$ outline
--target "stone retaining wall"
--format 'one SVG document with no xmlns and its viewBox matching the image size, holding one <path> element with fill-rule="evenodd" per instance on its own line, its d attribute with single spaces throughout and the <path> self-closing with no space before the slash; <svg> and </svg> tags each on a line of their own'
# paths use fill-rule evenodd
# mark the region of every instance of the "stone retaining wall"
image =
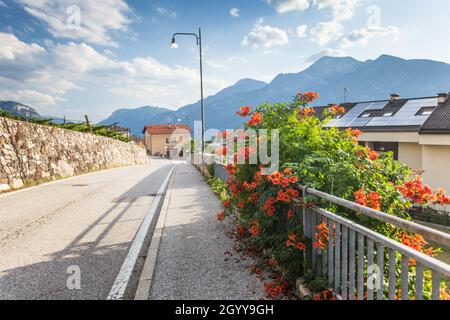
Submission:
<svg viewBox="0 0 450 320">
<path fill-rule="evenodd" d="M 91 171 L 115 167 L 139 164 L 148 164 L 149 160 L 144 149 L 132 144 L 125 143 L 117 140 L 91 134 L 78 132 L 18 121 L 0 117 L 0 193 L 20 188 L 28 184 L 64 178 Z"/>
</svg>

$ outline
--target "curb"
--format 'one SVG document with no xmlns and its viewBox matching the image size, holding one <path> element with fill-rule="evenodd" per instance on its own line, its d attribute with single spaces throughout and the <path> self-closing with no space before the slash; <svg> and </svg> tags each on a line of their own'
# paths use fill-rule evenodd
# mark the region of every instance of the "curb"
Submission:
<svg viewBox="0 0 450 320">
<path fill-rule="evenodd" d="M 167 188 L 166 194 L 156 226 L 151 240 L 150 245 L 141 275 L 139 281 L 134 300 L 148 300 L 149 298 L 153 277 L 155 271 L 158 252 L 162 235 L 165 225 L 167 214 L 172 192 L 171 188 L 176 172 L 176 168 L 175 168 Z"/>
</svg>

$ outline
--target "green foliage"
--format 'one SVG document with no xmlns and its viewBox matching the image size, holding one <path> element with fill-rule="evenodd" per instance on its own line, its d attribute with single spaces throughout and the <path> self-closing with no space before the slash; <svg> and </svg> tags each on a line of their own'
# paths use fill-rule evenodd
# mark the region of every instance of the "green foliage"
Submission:
<svg viewBox="0 0 450 320">
<path fill-rule="evenodd" d="M 213 191 L 219 198 L 222 202 L 223 202 L 229 199 L 230 198 L 229 196 L 228 189 L 227 185 L 217 178 L 211 178 L 213 179 L 209 179 L 208 182 L 211 187 Z"/>
<path fill-rule="evenodd" d="M 339 111 L 338 107 L 326 110 L 320 119 L 313 115 L 312 109 L 306 107 L 307 101 L 298 99 L 291 103 L 259 105 L 251 115 L 262 115 L 262 122 L 246 124 L 253 129 L 279 129 L 279 156 L 281 168 L 278 173 L 283 177 L 292 175 L 298 178 L 300 184 L 352 201 L 356 201 L 356 192 L 372 193 L 380 199 L 380 203 L 370 205 L 378 210 L 410 220 L 408 212 L 411 203 L 403 198 L 396 188 L 410 179 L 412 172 L 408 167 L 393 159 L 393 153 L 378 154 L 360 145 L 357 140 L 358 132 L 350 129 L 343 131 L 336 128 L 327 128 L 326 125 Z M 260 165 L 236 165 L 229 186 L 232 203 L 239 211 L 238 217 L 240 223 L 248 228 L 258 223 L 259 232 L 254 234 L 251 241 L 256 248 L 270 252 L 276 259 L 285 272 L 287 279 L 294 279 L 304 274 L 303 265 L 303 251 L 300 246 L 308 241 L 303 237 L 301 215 L 289 210 L 298 210 L 294 202 L 278 200 L 277 194 L 289 191 L 292 185 L 282 186 L 264 177 L 260 179 L 256 178 L 260 172 Z M 388 224 L 367 217 L 318 199 L 297 199 L 304 204 L 314 201 L 316 205 L 339 214 L 395 240 L 400 240 L 401 230 Z M 270 199 L 277 199 L 273 205 L 276 209 L 274 214 L 269 214 L 264 207 Z M 424 289 L 426 298 L 430 296 L 430 280 L 425 277 Z M 323 281 L 315 279 L 315 286 L 323 288 Z M 415 275 L 411 272 L 410 283 L 414 282 Z M 272 138 L 268 136 L 269 144 Z"/>
<path fill-rule="evenodd" d="M 125 142 L 132 141 L 128 138 L 122 135 L 122 133 L 113 131 L 108 129 L 107 126 L 101 125 L 91 125 L 91 128 L 88 127 L 86 123 L 75 123 L 57 124 L 51 121 L 53 119 L 27 119 L 19 116 L 15 116 L 10 113 L 0 109 L 0 117 L 3 117 L 21 121 L 26 121 L 30 123 L 49 126 L 57 128 L 65 129 L 73 131 L 84 132 L 91 132 L 96 135 L 103 136 L 118 140 Z"/>
</svg>

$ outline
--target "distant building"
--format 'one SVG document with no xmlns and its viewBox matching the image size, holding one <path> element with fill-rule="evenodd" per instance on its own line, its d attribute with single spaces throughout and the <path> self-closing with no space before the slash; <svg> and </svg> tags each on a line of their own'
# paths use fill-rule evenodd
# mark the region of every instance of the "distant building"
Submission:
<svg viewBox="0 0 450 320">
<path fill-rule="evenodd" d="M 181 149 L 181 146 L 189 144 L 190 140 L 190 134 L 191 130 L 187 124 L 167 124 L 165 125 L 149 125 L 145 126 L 143 131 L 144 135 L 144 143 L 148 154 L 154 156 L 164 156 L 170 158 L 174 157 L 175 155 L 180 156 Z"/>
<path fill-rule="evenodd" d="M 394 158 L 408 165 L 413 169 L 421 172 L 425 182 L 433 188 L 443 187 L 450 192 L 450 101 L 449 94 L 440 94 L 436 96 L 407 99 L 401 99 L 399 95 L 393 93 L 389 100 L 348 103 L 343 104 L 346 110 L 345 114 L 330 121 L 327 127 L 350 128 L 360 129 L 363 133 L 360 138 L 360 143 L 380 152 L 393 152 Z M 316 113 L 320 114 L 322 109 L 327 107 L 317 107 Z"/>
</svg>

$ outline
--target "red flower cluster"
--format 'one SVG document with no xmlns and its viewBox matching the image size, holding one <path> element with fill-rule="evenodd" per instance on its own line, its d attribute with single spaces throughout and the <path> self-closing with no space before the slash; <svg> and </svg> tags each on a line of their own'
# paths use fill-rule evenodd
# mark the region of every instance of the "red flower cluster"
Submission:
<svg viewBox="0 0 450 320">
<path fill-rule="evenodd" d="M 403 233 L 401 236 L 401 243 L 415 250 L 423 253 L 427 255 L 432 257 L 436 255 L 436 250 L 435 250 L 431 247 L 426 248 L 427 244 L 428 244 L 426 240 L 420 235 L 416 234 L 412 235 L 408 235 L 407 233 Z M 413 259 L 411 259 L 410 265 L 415 265 L 416 261 Z"/>
<path fill-rule="evenodd" d="M 250 229 L 250 233 L 255 237 L 259 235 L 260 231 L 260 222 L 257 220 L 253 220 L 255 221 L 252 221 L 251 225 L 252 225 Z"/>
<path fill-rule="evenodd" d="M 361 136 L 362 132 L 360 130 L 356 129 L 352 130 L 351 128 L 347 128 L 346 131 L 347 135 L 356 139 L 357 139 Z"/>
<path fill-rule="evenodd" d="M 345 113 L 345 108 L 342 106 L 334 105 L 328 108 L 328 109 L 330 113 L 334 115 L 341 114 Z"/>
<path fill-rule="evenodd" d="M 223 221 L 225 218 L 225 213 L 223 212 L 219 212 L 221 213 L 217 213 L 216 217 L 218 221 Z"/>
<path fill-rule="evenodd" d="M 382 200 L 381 196 L 377 193 L 373 191 L 371 192 L 367 195 L 363 188 L 354 193 L 355 198 L 355 202 L 361 205 L 380 211 L 381 209 Z"/>
<path fill-rule="evenodd" d="M 407 199 L 417 204 L 427 204 L 432 203 L 444 205 L 445 204 L 450 204 L 450 197 L 446 196 L 446 193 L 444 189 L 440 188 L 436 194 L 434 194 L 432 189 L 428 185 L 424 185 L 421 176 L 416 176 L 415 180 L 409 181 L 405 183 L 401 186 L 397 186 L 397 190 Z"/>
<path fill-rule="evenodd" d="M 293 211 L 291 208 L 288 212 L 288 217 L 287 215 L 288 219 L 292 219 L 295 215 L 294 209 Z"/>
<path fill-rule="evenodd" d="M 258 112 L 254 112 L 256 113 L 253 113 L 250 119 L 246 124 L 248 126 L 255 126 L 262 123 L 263 117 L 262 119 L 262 114 Z"/>
<path fill-rule="evenodd" d="M 298 178 L 297 177 L 293 175 L 291 169 L 287 168 L 282 171 L 284 172 L 278 172 L 278 171 L 273 174 L 269 176 L 267 176 L 267 178 L 272 184 L 276 186 L 281 185 L 283 188 L 287 188 L 289 185 L 294 184 L 298 182 Z"/>
<path fill-rule="evenodd" d="M 379 158 L 379 154 L 375 151 L 368 147 L 366 147 L 365 150 L 367 154 L 367 159 L 373 161 L 377 160 Z"/>
<path fill-rule="evenodd" d="M 252 265 L 251 268 L 251 272 L 257 275 L 261 276 L 264 272 L 265 271 L 261 268 L 255 265 Z"/>
<path fill-rule="evenodd" d="M 303 93 L 298 93 L 297 95 L 297 99 L 300 101 L 307 102 L 305 103 L 310 103 L 314 100 L 319 98 L 319 94 L 316 92 L 307 92 Z"/>
<path fill-rule="evenodd" d="M 441 205 L 450 204 L 450 197 L 446 196 L 446 192 L 443 188 L 439 188 L 436 194 L 435 195 L 435 200 L 434 202 Z"/>
<path fill-rule="evenodd" d="M 244 107 L 240 107 L 240 111 L 238 112 L 236 112 L 236 114 L 242 117 L 247 117 L 249 115 L 251 108 L 248 106 L 242 106 Z"/>
<path fill-rule="evenodd" d="M 245 234 L 246 230 L 244 226 L 241 224 L 237 224 L 236 229 L 236 234 L 237 238 L 242 238 Z"/>
<path fill-rule="evenodd" d="M 286 239 L 286 244 L 285 244 L 287 248 L 292 247 L 296 249 L 301 251 L 305 250 L 306 247 L 304 243 L 297 240 L 298 235 L 295 233 L 291 232 L 292 233 L 289 233 L 287 241 Z"/>
<path fill-rule="evenodd" d="M 291 196 L 286 192 L 280 189 L 277 195 L 277 201 L 289 203 L 291 202 Z"/>
<path fill-rule="evenodd" d="M 307 107 L 305 108 L 303 108 L 299 109 L 298 114 L 299 117 L 302 118 L 306 118 L 310 116 L 311 115 L 315 114 L 315 110 L 311 108 Z"/>
<path fill-rule="evenodd" d="M 277 201 L 275 198 L 271 197 L 272 198 L 268 198 L 261 209 L 269 216 L 273 216 L 275 214 L 276 210 L 276 209 L 274 205 Z"/>
<path fill-rule="evenodd" d="M 236 173 L 237 169 L 237 166 L 234 164 L 229 164 L 225 166 L 225 168 L 230 176 L 232 176 Z"/>
<path fill-rule="evenodd" d="M 336 296 L 334 294 L 331 290 L 325 290 L 321 292 L 316 294 L 313 296 L 313 300 L 336 300 Z"/>
<path fill-rule="evenodd" d="M 288 287 L 288 283 L 282 278 L 280 277 L 275 280 L 276 281 L 270 282 L 268 282 L 264 283 L 264 287 L 267 294 L 273 299 L 274 299 L 281 295 L 285 293 Z"/>
<path fill-rule="evenodd" d="M 315 227 L 315 230 L 318 232 L 315 234 L 316 242 L 312 243 L 315 248 L 319 248 L 323 250 L 327 247 L 329 239 L 329 229 L 326 225 L 325 223 L 321 223 L 321 224 Z"/>
</svg>

